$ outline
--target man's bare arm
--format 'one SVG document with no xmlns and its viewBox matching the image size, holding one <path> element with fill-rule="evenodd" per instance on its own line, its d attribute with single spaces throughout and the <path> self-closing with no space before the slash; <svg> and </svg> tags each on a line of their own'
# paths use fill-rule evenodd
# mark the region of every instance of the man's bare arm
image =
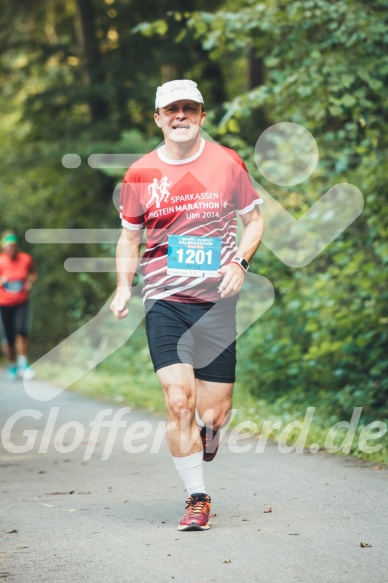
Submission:
<svg viewBox="0 0 388 583">
<path fill-rule="evenodd" d="M 143 233 L 143 229 L 133 230 L 123 228 L 120 238 L 117 244 L 116 256 L 117 287 L 115 296 L 110 306 L 110 308 L 117 319 L 125 318 L 128 314 L 127 304 L 131 296 L 131 287 L 138 265 L 140 253 L 140 247 Z"/>
<path fill-rule="evenodd" d="M 248 263 L 260 245 L 264 231 L 264 222 L 263 217 L 257 205 L 253 210 L 247 213 L 240 215 L 244 227 L 240 242 L 235 256 L 244 258 Z M 219 288 L 221 298 L 231 297 L 237 294 L 240 290 L 243 284 L 245 274 L 242 268 L 237 264 L 232 262 L 220 269 L 219 272 L 224 276 Z"/>
</svg>

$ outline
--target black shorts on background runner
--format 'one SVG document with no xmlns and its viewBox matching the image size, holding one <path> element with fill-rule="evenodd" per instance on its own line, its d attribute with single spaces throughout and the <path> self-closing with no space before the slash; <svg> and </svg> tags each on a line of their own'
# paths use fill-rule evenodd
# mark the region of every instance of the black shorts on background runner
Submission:
<svg viewBox="0 0 388 583">
<path fill-rule="evenodd" d="M 145 305 L 146 313 L 146 329 L 149 348 L 155 371 L 172 364 L 185 363 L 193 366 L 196 378 L 212 382 L 233 383 L 235 379 L 236 355 L 236 310 L 237 300 L 233 298 L 228 298 L 215 303 L 211 302 L 197 303 L 190 304 L 164 300 L 146 301 Z"/>
<path fill-rule="evenodd" d="M 12 346 L 15 344 L 16 336 L 19 335 L 24 337 L 28 337 L 29 319 L 29 302 L 25 302 L 14 306 L 4 306 L 0 307 L 0 312 L 2 320 L 5 338 L 8 344 Z"/>
</svg>

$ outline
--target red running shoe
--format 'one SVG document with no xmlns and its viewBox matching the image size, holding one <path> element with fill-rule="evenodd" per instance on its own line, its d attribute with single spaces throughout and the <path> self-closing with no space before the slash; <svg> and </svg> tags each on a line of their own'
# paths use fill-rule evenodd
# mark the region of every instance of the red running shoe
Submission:
<svg viewBox="0 0 388 583">
<path fill-rule="evenodd" d="M 211 499 L 206 493 L 193 493 L 186 502 L 187 506 L 186 507 L 187 512 L 181 519 L 178 526 L 178 530 L 183 531 L 205 530 L 209 529 L 209 516 L 211 508 Z"/>
<path fill-rule="evenodd" d="M 219 430 L 213 430 L 204 426 L 200 429 L 200 435 L 202 440 L 203 446 L 203 461 L 209 462 L 213 460 L 217 453 L 220 441 L 220 434 Z"/>
</svg>

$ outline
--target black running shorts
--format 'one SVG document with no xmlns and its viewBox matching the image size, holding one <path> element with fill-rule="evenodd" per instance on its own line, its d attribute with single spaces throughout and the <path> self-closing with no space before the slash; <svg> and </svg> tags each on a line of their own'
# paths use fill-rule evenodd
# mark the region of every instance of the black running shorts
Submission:
<svg viewBox="0 0 388 583">
<path fill-rule="evenodd" d="M 3 325 L 5 338 L 8 344 L 12 346 L 15 344 L 15 340 L 17 335 L 28 337 L 29 319 L 29 302 L 25 302 L 14 306 L 4 306 L 0 307 L 0 312 Z"/>
<path fill-rule="evenodd" d="M 155 372 L 163 367 L 178 363 L 185 363 L 193 366 L 196 378 L 212 382 L 231 383 L 235 382 L 236 352 L 236 308 L 237 300 L 233 298 L 227 298 L 216 303 L 208 302 L 190 304 L 164 300 L 146 301 L 145 305 L 146 313 L 146 330 L 150 352 Z"/>
</svg>

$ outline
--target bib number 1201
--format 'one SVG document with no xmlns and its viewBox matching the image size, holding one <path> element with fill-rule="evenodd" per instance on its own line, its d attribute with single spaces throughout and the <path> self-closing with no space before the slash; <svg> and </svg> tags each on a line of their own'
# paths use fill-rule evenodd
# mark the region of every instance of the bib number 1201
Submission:
<svg viewBox="0 0 388 583">
<path fill-rule="evenodd" d="M 221 258 L 221 237 L 190 236 L 168 235 L 168 242 L 167 269 L 167 275 L 187 276 L 194 277 L 219 277 L 218 269 L 220 268 Z"/>
<path fill-rule="evenodd" d="M 186 249 L 180 248 L 175 252 L 178 258 L 178 262 L 181 263 L 202 265 L 205 263 L 208 265 L 212 265 L 212 257 L 213 253 L 211 249 L 205 251 L 202 249 Z"/>
</svg>

